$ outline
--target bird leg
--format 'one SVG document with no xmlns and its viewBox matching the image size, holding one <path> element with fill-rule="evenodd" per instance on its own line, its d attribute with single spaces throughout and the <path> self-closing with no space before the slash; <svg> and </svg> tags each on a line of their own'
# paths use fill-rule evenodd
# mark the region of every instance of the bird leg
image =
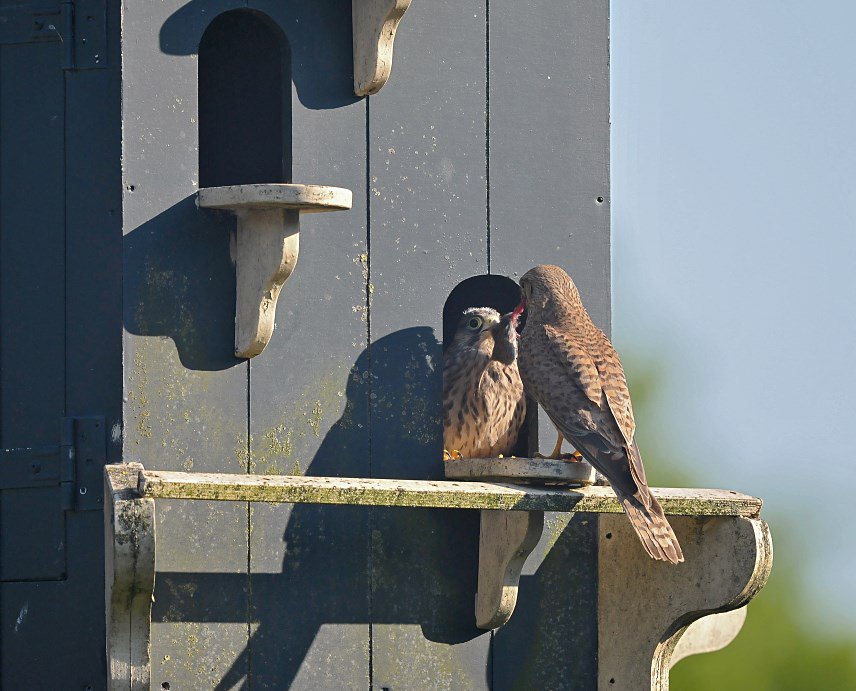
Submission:
<svg viewBox="0 0 856 691">
<path fill-rule="evenodd" d="M 463 457 L 460 451 L 454 449 L 450 451 L 444 448 L 443 453 L 443 461 L 454 460 L 462 460 Z"/>
<path fill-rule="evenodd" d="M 534 457 L 538 458 L 556 460 L 560 458 L 561 452 L 561 448 L 564 438 L 561 432 L 557 432 L 558 438 L 555 446 L 552 452 L 549 456 L 545 456 L 539 453 L 535 453 Z"/>
</svg>

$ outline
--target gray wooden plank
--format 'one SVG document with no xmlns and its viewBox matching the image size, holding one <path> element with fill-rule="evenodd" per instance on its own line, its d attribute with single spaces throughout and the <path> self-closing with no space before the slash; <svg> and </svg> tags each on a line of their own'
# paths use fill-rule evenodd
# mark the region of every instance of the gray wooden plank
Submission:
<svg viewBox="0 0 856 691">
<path fill-rule="evenodd" d="M 487 273 L 485 126 L 485 15 L 482 1 L 448 1 L 412 4 L 398 29 L 392 75 L 382 92 L 370 98 L 370 278 L 373 288 L 371 308 L 371 477 L 442 479 L 442 355 L 440 346 L 443 305 L 452 288 L 467 276 Z M 372 512 L 372 640 L 373 680 L 375 688 L 488 688 L 489 634 L 475 629 L 473 607 L 477 573 L 478 515 L 467 512 L 377 509 Z"/>
<path fill-rule="evenodd" d="M 600 0 L 558 4 L 540 0 L 524 3 L 505 0 L 490 2 L 490 194 L 492 270 L 517 278 L 538 263 L 560 264 L 574 277 L 593 320 L 608 333 L 610 325 L 609 134 L 608 27 L 609 2 Z M 537 579 L 544 568 L 572 573 L 578 566 L 575 553 L 550 551 L 569 519 L 567 515 L 545 515 L 545 536 L 526 564 Z M 539 686 L 545 679 L 537 674 L 510 677 L 505 657 L 532 644 L 532 631 L 518 625 L 497 636 L 493 659 L 496 680 L 522 679 L 516 687 Z M 551 660 L 551 688 L 578 688 L 573 675 L 578 672 L 564 640 L 541 636 L 532 659 Z M 564 614 L 550 615 L 551 627 L 572 639 L 592 632 L 589 620 L 563 608 Z M 537 429 L 541 448 L 550 450 L 555 442 L 555 430 L 542 412 Z M 579 607 L 590 613 L 596 606 L 596 593 Z M 539 607 L 549 606 L 552 598 L 544 593 Z M 518 605 L 515 619 L 527 608 L 526 600 Z M 593 539 L 590 533 L 583 532 L 575 539 Z"/>
<path fill-rule="evenodd" d="M 328 184 L 353 190 L 353 209 L 345 212 L 304 215 L 301 220 L 300 256 L 294 273 L 286 282 L 279 300 L 276 328 L 268 348 L 250 362 L 250 423 L 253 472 L 304 475 L 363 476 L 368 475 L 367 366 L 366 183 L 366 104 L 352 94 L 351 0 L 282 3 L 277 0 L 257 0 L 251 4 L 274 19 L 288 38 L 292 64 L 290 180 L 301 184 Z M 251 507 L 252 638 L 249 649 L 253 689 L 363 689 L 369 687 L 368 511 L 354 507 L 278 506 L 254 503 Z"/>
<path fill-rule="evenodd" d="M 234 267 L 230 259 L 230 234 L 235 222 L 220 212 L 197 210 L 195 203 L 198 175 L 197 46 L 206 25 L 218 12 L 244 4 L 224 1 L 200 3 L 170 2 L 124 4 L 122 26 L 124 294 L 125 354 L 124 458 L 160 468 L 231 471 L 246 469 L 247 435 L 247 364 L 234 359 Z M 248 510 L 246 505 L 163 503 L 157 509 L 159 571 L 223 574 L 224 589 L 201 590 L 192 580 L 181 588 L 168 579 L 158 579 L 153 614 L 152 685 L 170 684 L 174 688 L 214 688 L 226 675 L 246 675 L 247 609 Z M 227 602 L 232 615 L 213 622 L 206 612 L 223 610 L 221 598 Z"/>
<path fill-rule="evenodd" d="M 520 581 L 517 605 L 509 622 L 495 632 L 492 649 L 493 689 L 500 691 L 508 689 L 562 689 L 586 691 L 597 687 L 597 537 L 598 517 L 577 512 L 566 525 L 558 529 L 545 526 L 545 538 L 549 547 L 543 560 L 535 566 L 527 563 Z"/>
<path fill-rule="evenodd" d="M 518 277 L 538 263 L 560 264 L 574 277 L 593 320 L 608 332 L 610 324 L 609 147 L 608 6 L 607 0 L 587 0 L 559 5 L 543 0 L 521 3 L 510 0 L 494 0 L 490 5 L 490 157 L 491 255 L 493 272 Z"/>
<path fill-rule="evenodd" d="M 59 444 L 60 421 L 64 413 L 65 374 L 64 157 L 64 92 L 61 68 L 61 43 L 3 45 L 0 49 L 0 140 L 3 146 L 0 161 L 0 318 L 3 324 L 0 339 L 0 448 Z M 65 541 L 64 518 L 55 488 L 11 489 L 0 491 L 0 526 L 3 550 L 0 556 L 0 580 L 60 579 L 65 571 Z M 38 526 L 38 541 L 30 540 L 16 527 L 22 525 Z"/>
</svg>

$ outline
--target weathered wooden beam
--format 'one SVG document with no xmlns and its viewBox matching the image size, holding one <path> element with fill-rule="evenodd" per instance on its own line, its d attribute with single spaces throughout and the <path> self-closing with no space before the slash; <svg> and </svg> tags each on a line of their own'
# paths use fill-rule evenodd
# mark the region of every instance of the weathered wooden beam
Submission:
<svg viewBox="0 0 856 691">
<path fill-rule="evenodd" d="M 106 642 L 109 679 L 109 690 L 114 691 L 147 691 L 150 687 L 150 673 L 151 614 L 155 569 L 155 541 L 154 500 L 141 498 L 137 491 L 138 477 L 143 468 L 139 463 L 107 466 L 105 470 L 105 570 Z"/>
<path fill-rule="evenodd" d="M 595 486 L 574 489 L 525 487 L 495 483 L 264 475 L 196 473 L 143 470 L 139 476 L 139 492 L 142 497 L 157 498 L 390 506 L 440 508 L 617 513 L 622 511 L 611 488 Z M 669 515 L 707 516 L 722 515 L 756 517 L 763 505 L 760 499 L 732 491 L 711 489 L 676 489 L 654 488 L 653 492 Z"/>
</svg>

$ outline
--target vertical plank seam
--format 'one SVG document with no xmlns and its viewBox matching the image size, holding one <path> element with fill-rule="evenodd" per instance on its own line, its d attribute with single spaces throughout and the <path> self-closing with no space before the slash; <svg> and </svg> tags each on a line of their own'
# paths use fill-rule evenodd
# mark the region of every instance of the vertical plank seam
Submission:
<svg viewBox="0 0 856 691">
<path fill-rule="evenodd" d="M 251 526 L 252 514 L 251 502 L 246 502 L 247 518 L 247 587 L 246 604 L 247 634 L 246 655 L 247 660 L 246 667 L 247 688 L 252 690 L 252 628 L 251 624 L 253 607 L 252 598 L 251 551 L 251 542 L 252 530 Z M 251 425 L 251 360 L 247 360 L 247 404 L 246 437 L 246 471 L 248 475 L 252 472 L 251 463 L 251 439 L 250 435 Z"/>
<path fill-rule="evenodd" d="M 370 96 L 365 97 L 365 139 L 366 159 L 365 178 L 366 226 L 366 353 L 368 372 L 366 399 L 368 443 L 368 476 L 372 478 L 372 400 L 371 396 L 373 380 L 371 317 L 371 283 L 372 279 L 371 268 L 371 175 L 370 104 Z M 373 687 L 373 598 L 372 585 L 373 565 L 372 561 L 373 539 L 374 507 L 369 507 L 367 519 L 367 564 L 368 652 L 368 690 L 372 691 Z"/>
<path fill-rule="evenodd" d="M 490 0 L 485 0 L 485 170 L 486 198 L 486 234 L 487 256 L 487 274 L 492 274 L 491 255 L 491 205 L 490 194 L 491 190 L 490 179 Z M 495 630 L 490 630 L 488 639 L 487 676 L 487 684 L 489 689 L 494 689 L 494 671 Z"/>
<path fill-rule="evenodd" d="M 63 259 L 62 265 L 63 269 L 63 351 L 62 374 L 63 398 L 62 413 L 63 417 L 67 416 L 69 395 L 68 388 L 68 294 L 68 203 L 68 143 L 69 139 L 67 111 L 69 72 L 62 70 L 63 97 L 62 102 L 63 134 Z M 63 537 L 65 541 L 63 572 L 63 580 L 67 580 L 68 576 L 69 546 L 69 537 L 68 514 L 63 514 Z M 57 427 L 60 421 L 55 421 Z"/>
<path fill-rule="evenodd" d="M 486 195 L 486 240 L 487 262 L 487 273 L 491 274 L 492 270 L 491 261 L 491 204 L 490 195 L 491 191 L 490 180 L 490 25 L 490 0 L 485 0 L 485 173 Z"/>
</svg>

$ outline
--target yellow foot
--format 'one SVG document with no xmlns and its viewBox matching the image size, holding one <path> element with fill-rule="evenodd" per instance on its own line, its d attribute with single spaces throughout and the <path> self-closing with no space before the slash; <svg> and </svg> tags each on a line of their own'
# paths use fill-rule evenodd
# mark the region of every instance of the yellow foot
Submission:
<svg viewBox="0 0 856 691">
<path fill-rule="evenodd" d="M 443 453 L 443 461 L 454 460 L 462 460 L 463 457 L 460 451 L 454 449 L 450 451 L 444 448 Z"/>
<path fill-rule="evenodd" d="M 560 458 L 568 462 L 580 462 L 584 460 L 582 455 L 579 451 L 575 451 L 571 454 L 563 454 Z"/>
</svg>

